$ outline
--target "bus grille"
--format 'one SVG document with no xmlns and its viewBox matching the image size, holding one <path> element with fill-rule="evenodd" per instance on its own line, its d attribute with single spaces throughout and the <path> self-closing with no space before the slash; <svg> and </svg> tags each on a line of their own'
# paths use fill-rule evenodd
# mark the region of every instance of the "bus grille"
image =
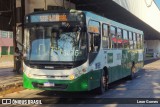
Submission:
<svg viewBox="0 0 160 107">
<path fill-rule="evenodd" d="M 54 78 L 66 78 L 70 75 L 41 75 L 33 74 L 34 76 L 41 77 Z"/>
</svg>

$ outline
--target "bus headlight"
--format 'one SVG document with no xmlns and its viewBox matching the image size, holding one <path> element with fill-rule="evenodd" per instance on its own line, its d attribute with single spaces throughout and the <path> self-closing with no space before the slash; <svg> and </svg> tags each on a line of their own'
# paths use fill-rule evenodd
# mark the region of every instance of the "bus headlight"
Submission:
<svg viewBox="0 0 160 107">
<path fill-rule="evenodd" d="M 70 74 L 72 75 L 69 75 L 69 79 L 71 80 L 75 79 L 75 75 L 74 74 Z"/>
</svg>

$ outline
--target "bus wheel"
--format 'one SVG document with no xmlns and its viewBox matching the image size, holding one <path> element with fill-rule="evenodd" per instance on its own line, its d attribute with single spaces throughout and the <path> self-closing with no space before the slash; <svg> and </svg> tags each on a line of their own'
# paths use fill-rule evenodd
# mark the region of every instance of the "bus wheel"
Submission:
<svg viewBox="0 0 160 107">
<path fill-rule="evenodd" d="M 99 94 L 103 94 L 104 93 L 107 88 L 108 90 L 108 76 L 105 75 L 104 70 L 100 80 L 100 87 L 97 88 L 97 93 Z"/>
<path fill-rule="evenodd" d="M 136 68 L 134 64 L 131 68 L 131 72 L 130 79 L 133 80 L 135 78 Z"/>
</svg>

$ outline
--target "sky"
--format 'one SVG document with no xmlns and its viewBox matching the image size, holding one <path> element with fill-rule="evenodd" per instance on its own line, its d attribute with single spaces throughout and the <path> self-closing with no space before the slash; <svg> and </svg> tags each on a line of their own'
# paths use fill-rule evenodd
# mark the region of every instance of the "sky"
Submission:
<svg viewBox="0 0 160 107">
<path fill-rule="evenodd" d="M 158 5 L 158 6 L 160 10 L 160 0 L 154 0 L 157 5 Z"/>
</svg>

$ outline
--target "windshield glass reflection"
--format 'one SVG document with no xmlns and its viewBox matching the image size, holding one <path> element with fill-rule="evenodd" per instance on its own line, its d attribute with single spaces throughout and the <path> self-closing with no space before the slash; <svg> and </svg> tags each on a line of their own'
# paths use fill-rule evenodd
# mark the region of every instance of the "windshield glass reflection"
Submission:
<svg viewBox="0 0 160 107">
<path fill-rule="evenodd" d="M 26 60 L 35 61 L 77 61 L 85 60 L 87 56 L 87 44 L 86 33 L 82 32 L 81 27 L 74 26 L 66 27 L 49 27 L 37 26 L 29 29 L 27 27 L 25 30 L 26 33 L 25 38 L 25 46 L 26 56 Z"/>
</svg>

